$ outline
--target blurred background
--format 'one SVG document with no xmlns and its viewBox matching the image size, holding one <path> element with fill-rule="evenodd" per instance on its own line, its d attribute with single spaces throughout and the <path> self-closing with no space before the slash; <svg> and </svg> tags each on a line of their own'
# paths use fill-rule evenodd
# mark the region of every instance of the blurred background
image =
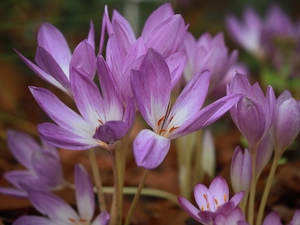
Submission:
<svg viewBox="0 0 300 225">
<path fill-rule="evenodd" d="M 36 124 L 49 120 L 35 102 L 29 91 L 27 86 L 37 86 L 46 88 L 57 94 L 66 104 L 72 104 L 72 100 L 56 88 L 45 82 L 32 72 L 18 57 L 13 49 L 16 49 L 28 59 L 33 60 L 37 44 L 37 31 L 42 22 L 47 22 L 53 24 L 64 34 L 72 51 L 79 42 L 86 38 L 89 28 L 89 20 L 93 21 L 95 27 L 96 41 L 96 49 L 99 44 L 102 16 L 106 4 L 111 15 L 113 9 L 117 10 L 129 21 L 137 36 L 141 31 L 143 24 L 152 11 L 167 1 L 161 0 L 66 0 L 0 0 L 0 7 L 0 175 L 7 171 L 17 168 L 19 166 L 12 166 L 12 162 L 16 163 L 9 151 L 6 142 L 6 129 L 14 129 L 27 132 L 37 138 Z M 293 21 L 300 19 L 300 1 L 294 0 L 277 1 L 265 0 L 193 0 L 174 0 L 170 2 L 175 12 L 181 14 L 189 26 L 189 31 L 193 33 L 197 38 L 206 31 L 214 35 L 220 32 L 224 33 L 226 44 L 231 52 L 234 48 L 239 50 L 239 60 L 246 63 L 250 68 L 250 74 L 256 74 L 258 70 L 258 64 L 255 58 L 241 49 L 229 38 L 225 28 L 225 16 L 231 13 L 241 18 L 243 10 L 246 6 L 250 6 L 263 17 L 268 7 L 274 3 L 278 4 L 284 12 L 288 14 Z"/>
</svg>

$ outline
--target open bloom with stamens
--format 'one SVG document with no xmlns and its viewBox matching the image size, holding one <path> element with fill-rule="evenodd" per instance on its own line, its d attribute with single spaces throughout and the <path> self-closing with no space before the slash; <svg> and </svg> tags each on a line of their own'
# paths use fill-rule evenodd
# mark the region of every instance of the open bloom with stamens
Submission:
<svg viewBox="0 0 300 225">
<path fill-rule="evenodd" d="M 170 72 L 166 63 L 162 56 L 153 49 L 149 49 L 141 64 L 140 70 L 133 70 L 131 76 L 131 81 L 133 93 L 136 101 L 136 104 L 141 114 L 153 131 L 145 129 L 140 132 L 135 139 L 133 145 L 133 149 L 136 161 L 138 165 L 148 169 L 153 169 L 160 165 L 169 150 L 170 144 L 170 140 L 186 135 L 207 126 L 215 121 L 219 118 L 228 110 L 240 99 L 241 95 L 233 95 L 222 98 L 201 110 L 200 110 L 205 99 L 208 90 L 210 74 L 207 70 L 195 75 L 186 86 L 176 101 L 171 110 L 170 105 L 170 97 L 172 86 Z"/>
<path fill-rule="evenodd" d="M 235 209 L 243 197 L 244 194 L 243 191 L 236 194 L 229 200 L 229 190 L 228 185 L 225 179 L 218 175 L 212 182 L 208 188 L 202 184 L 196 184 L 194 191 L 194 196 L 199 209 L 192 205 L 188 200 L 183 197 L 178 198 L 179 203 L 184 210 L 192 217 L 196 220 L 205 225 L 209 225 L 213 224 L 216 217 L 220 214 L 226 217 Z"/>
<path fill-rule="evenodd" d="M 46 81 L 57 87 L 68 94 L 72 95 L 72 92 L 70 88 L 70 72 L 73 67 L 82 72 L 94 77 L 96 66 L 96 60 L 94 50 L 95 46 L 94 42 L 94 28 L 92 22 L 90 24 L 90 30 L 87 38 L 78 45 L 74 51 L 73 55 L 63 34 L 54 26 L 48 23 L 43 23 L 38 32 L 38 46 L 36 51 L 35 60 L 36 64 L 35 64 L 26 58 L 17 51 L 16 52 L 26 65 L 31 69 L 39 76 Z"/>
<path fill-rule="evenodd" d="M 77 207 L 78 213 L 68 204 L 63 200 L 57 196 L 53 194 L 42 191 L 38 191 L 33 189 L 28 191 L 29 199 L 35 208 L 41 213 L 47 216 L 48 218 L 40 216 L 25 216 L 21 217 L 14 222 L 13 225 L 22 225 L 26 224 L 37 225 L 55 225 L 59 224 L 70 225 L 104 225 L 108 224 L 109 218 L 108 212 L 104 211 L 100 214 L 92 221 L 94 214 L 95 208 L 95 204 L 93 188 L 92 182 L 90 178 L 84 169 L 83 166 L 78 164 L 75 168 L 75 174 L 76 196 Z"/>
<path fill-rule="evenodd" d="M 16 188 L 0 187 L 0 193 L 18 197 L 27 197 L 27 192 L 20 183 L 22 183 L 37 190 L 52 191 L 62 188 L 65 184 L 60 158 L 56 148 L 42 141 L 42 145 L 38 144 L 32 137 L 22 132 L 11 130 L 7 131 L 7 142 L 12 154 L 27 170 L 8 171 L 4 175 L 5 179 L 11 183 Z"/>
<path fill-rule="evenodd" d="M 63 103 L 52 93 L 46 89 L 34 87 L 30 87 L 31 92 L 38 103 L 44 111 L 57 124 L 49 123 L 44 123 L 39 125 L 38 129 L 43 139 L 49 143 L 58 147 L 74 150 L 83 150 L 98 146 L 102 146 L 107 148 L 109 144 L 113 144 L 124 136 L 132 126 L 135 116 L 135 111 L 133 99 L 129 99 L 126 106 L 124 106 L 122 99 L 111 77 L 108 73 L 110 72 L 105 63 L 103 58 L 99 56 L 97 62 L 98 71 L 101 88 L 101 93 L 92 79 L 73 68 L 71 72 L 71 85 L 74 99 L 78 109 L 82 117 L 68 107 Z"/>
</svg>

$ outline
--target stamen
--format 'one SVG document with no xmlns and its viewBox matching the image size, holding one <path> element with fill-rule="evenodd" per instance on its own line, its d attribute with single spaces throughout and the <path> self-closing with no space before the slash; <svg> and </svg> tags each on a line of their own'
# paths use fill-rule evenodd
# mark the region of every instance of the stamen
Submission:
<svg viewBox="0 0 300 225">
<path fill-rule="evenodd" d="M 175 127 L 174 126 L 169 130 L 169 134 L 170 133 L 179 128 L 179 126 Z"/>
<path fill-rule="evenodd" d="M 217 205 L 218 205 L 218 201 L 215 197 L 214 200 L 216 204 Z"/>
<path fill-rule="evenodd" d="M 228 195 L 224 194 L 224 202 L 227 202 L 227 196 Z"/>
<path fill-rule="evenodd" d="M 204 211 L 204 206 L 202 206 L 200 210 L 203 211 Z"/>
<path fill-rule="evenodd" d="M 79 219 L 79 222 L 85 223 L 88 222 L 86 219 Z"/>
<path fill-rule="evenodd" d="M 71 221 L 72 223 L 76 223 L 76 220 L 72 218 L 68 218 L 70 222 Z"/>
<path fill-rule="evenodd" d="M 207 202 L 207 194 L 203 194 L 203 196 Z"/>
<path fill-rule="evenodd" d="M 208 202 L 206 207 L 208 208 L 206 209 L 209 209 L 210 205 Z"/>
<path fill-rule="evenodd" d="M 174 116 L 172 116 L 169 121 L 170 122 L 173 120 Z"/>
<path fill-rule="evenodd" d="M 103 121 L 99 119 L 98 118 L 98 122 L 103 125 Z"/>
<path fill-rule="evenodd" d="M 158 124 L 157 122 L 158 126 L 160 126 L 163 121 L 164 121 L 165 117 L 164 115 L 160 120 L 159 118 Z"/>
<path fill-rule="evenodd" d="M 167 130 L 165 129 L 161 129 L 159 133 L 160 135 Z"/>
</svg>

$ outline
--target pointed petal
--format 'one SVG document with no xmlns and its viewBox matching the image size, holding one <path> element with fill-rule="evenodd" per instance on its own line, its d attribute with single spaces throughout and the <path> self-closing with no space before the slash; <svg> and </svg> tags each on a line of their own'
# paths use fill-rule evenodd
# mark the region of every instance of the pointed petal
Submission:
<svg viewBox="0 0 300 225">
<path fill-rule="evenodd" d="M 32 164 L 31 162 L 32 154 L 37 151 L 42 151 L 41 146 L 30 136 L 25 133 L 12 130 L 7 131 L 7 143 L 11 152 L 18 161 L 24 166 L 29 169 L 32 169 Z"/>
<path fill-rule="evenodd" d="M 110 215 L 106 212 L 108 211 L 104 211 L 96 217 L 91 225 L 108 225 L 109 219 L 110 219 Z"/>
<path fill-rule="evenodd" d="M 61 90 L 69 94 L 69 93 L 66 88 L 62 86 L 62 84 L 57 81 L 54 77 L 47 73 L 36 65 L 22 55 L 16 50 L 15 51 L 17 54 L 26 65 L 35 73 L 44 80 L 55 86 Z"/>
<path fill-rule="evenodd" d="M 20 181 L 24 181 L 35 180 L 39 178 L 32 172 L 34 171 L 14 170 L 14 171 L 10 171 L 5 173 L 4 176 L 7 181 L 17 188 L 23 190 L 22 186 L 20 185 Z M 42 186 L 42 184 L 38 186 Z"/>
<path fill-rule="evenodd" d="M 155 133 L 149 130 L 145 129 L 144 128 L 137 136 L 134 141 L 133 145 L 133 149 L 136 162 L 138 166 L 143 167 L 147 169 L 153 169 L 159 166 L 162 162 L 166 156 L 169 150 L 170 146 L 170 140 Z"/>
<path fill-rule="evenodd" d="M 88 223 L 91 221 L 94 214 L 95 206 L 95 202 L 93 188 L 92 180 L 91 179 L 84 168 L 81 164 L 77 164 L 75 168 L 75 177 L 76 195 L 77 209 L 79 213 L 81 219 L 85 219 Z"/>
<path fill-rule="evenodd" d="M 224 203 L 228 202 L 229 198 L 229 190 L 228 185 L 226 181 L 223 177 L 219 176 L 217 176 L 211 183 L 209 187 L 209 191 L 210 191 L 214 198 L 215 199 L 217 199 L 219 205 L 223 205 Z"/>
<path fill-rule="evenodd" d="M 46 114 L 54 121 L 60 126 L 70 132 L 73 132 L 82 136 L 85 137 L 89 134 L 94 134 L 94 129 L 81 117 L 63 103 L 51 92 L 47 89 L 34 87 L 29 87 L 30 91 L 37 102 Z"/>
<path fill-rule="evenodd" d="M 38 34 L 38 46 L 39 46 L 46 50 L 55 60 L 61 67 L 66 74 L 66 70 L 67 72 L 69 66 L 69 62 L 71 58 L 71 52 L 67 42 L 65 38 L 61 32 L 54 26 L 48 23 L 44 23 L 40 28 Z"/>
<path fill-rule="evenodd" d="M 131 129 L 134 123 L 136 117 L 135 102 L 133 97 L 131 98 L 129 98 L 126 102 L 126 107 L 124 115 L 123 121 L 127 124 L 128 130 L 132 130 Z"/>
<path fill-rule="evenodd" d="M 193 205 L 186 199 L 183 197 L 178 197 L 178 201 L 180 205 L 183 209 L 185 211 L 193 218 L 198 221 L 201 222 L 201 221 L 198 215 L 199 211 L 199 209 L 198 209 Z"/>
<path fill-rule="evenodd" d="M 68 90 L 70 85 L 69 78 L 69 63 L 64 71 L 62 67 L 50 53 L 45 49 L 39 46 L 38 46 L 36 51 L 35 60 L 38 66 L 42 69 L 47 73 L 53 76 L 62 86 Z"/>
<path fill-rule="evenodd" d="M 75 49 L 70 62 L 70 72 L 74 66 L 79 72 L 80 72 L 84 74 L 90 78 L 92 80 L 94 76 L 96 71 L 96 58 L 95 54 L 94 49 L 88 42 L 87 40 L 83 40 Z"/>
<path fill-rule="evenodd" d="M 166 58 L 165 60 L 169 68 L 171 76 L 171 89 L 173 89 L 175 85 L 176 85 L 182 74 L 186 64 L 186 55 L 185 51 L 179 51 L 181 52 L 177 52 Z"/>
<path fill-rule="evenodd" d="M 32 157 L 32 162 L 34 170 L 37 174 L 43 183 L 44 183 L 50 186 L 48 187 L 54 188 L 64 183 L 63 174 L 61 162 L 57 160 L 54 156 L 49 153 L 45 152 L 35 152 Z"/>
<path fill-rule="evenodd" d="M 13 225 L 56 225 L 57 223 L 46 218 L 38 216 L 23 216 L 14 221 Z"/>
<path fill-rule="evenodd" d="M 93 80 L 81 73 L 77 70 L 74 67 L 71 72 L 71 85 L 75 102 L 78 109 L 83 117 L 90 125 L 90 126 L 96 128 L 102 123 L 99 121 L 105 122 L 105 117 L 103 99 L 98 88 Z"/>
<path fill-rule="evenodd" d="M 41 213 L 48 216 L 50 219 L 58 223 L 60 223 L 69 224 L 70 222 L 69 218 L 73 219 L 78 220 L 79 218 L 77 214 L 71 206 L 57 196 L 51 193 L 44 192 L 36 190 L 31 190 L 28 194 L 29 199 L 35 208 Z"/>
<path fill-rule="evenodd" d="M 112 24 L 115 36 L 118 42 L 121 49 L 124 53 L 124 55 L 128 55 L 127 54 L 133 44 L 136 40 L 133 32 L 131 26 L 130 27 L 126 27 L 128 26 L 127 24 L 129 23 L 123 23 L 120 21 L 115 19 Z"/>
<path fill-rule="evenodd" d="M 124 137 L 128 131 L 128 127 L 127 124 L 122 121 L 109 121 L 104 124 L 99 126 L 97 129 L 93 138 L 100 140 L 105 143 L 108 144 L 113 144 Z"/>
<path fill-rule="evenodd" d="M 282 225 L 282 223 L 280 217 L 277 212 L 272 212 L 268 214 L 265 218 L 262 225 L 271 225 L 269 224 L 276 225 Z"/>
<path fill-rule="evenodd" d="M 174 117 L 170 123 L 171 128 L 173 125 L 181 127 L 187 121 L 191 118 L 195 116 L 200 110 L 205 100 L 209 86 L 210 72 L 207 70 L 204 71 L 192 77 L 192 78 L 185 87 L 175 102 L 169 115 Z M 174 135 L 175 133 L 177 131 L 174 131 Z"/>
<path fill-rule="evenodd" d="M 237 206 L 240 202 L 242 199 L 244 195 L 244 191 L 241 191 L 237 193 L 230 199 L 231 200 L 229 201 L 234 203 L 234 208 L 237 207 Z"/>
<path fill-rule="evenodd" d="M 91 135 L 88 134 L 84 135 L 70 131 L 51 123 L 43 123 L 38 126 L 38 130 L 42 138 L 49 143 L 57 147 L 66 149 L 75 150 L 84 150 L 89 149 L 96 146 L 101 146 L 102 144 L 101 142 L 94 139 L 92 137 L 93 134 Z"/>
<path fill-rule="evenodd" d="M 196 202 L 200 209 L 200 211 L 210 211 L 214 212 L 216 210 L 213 193 L 211 193 L 209 189 L 205 186 L 202 184 L 197 184 L 194 189 L 194 195 Z"/>
<path fill-rule="evenodd" d="M 170 3 L 165 3 L 154 11 L 151 14 L 148 18 L 144 25 L 143 30 L 141 36 L 144 38 L 146 38 L 158 25 L 174 15 L 174 12 Z"/>
<path fill-rule="evenodd" d="M 203 109 L 199 111 L 196 115 L 184 124 L 184 125 L 177 129 L 177 131 L 176 135 L 172 135 L 172 139 L 181 136 L 188 134 L 207 126 L 211 124 L 221 117 L 222 116 L 235 104 L 239 101 L 242 96 L 240 95 L 233 94 L 224 97 L 218 100 L 207 106 Z"/>
<path fill-rule="evenodd" d="M 5 195 L 21 198 L 27 198 L 27 196 L 28 196 L 26 191 L 17 189 L 15 188 L 10 188 L 0 187 L 0 193 Z"/>
<path fill-rule="evenodd" d="M 93 21 L 91 19 L 90 23 L 90 27 L 87 39 L 88 43 L 92 46 L 93 49 L 95 49 L 95 33 Z"/>
<path fill-rule="evenodd" d="M 137 106 L 148 125 L 155 129 L 157 126 L 157 122 L 165 115 L 169 102 L 170 95 L 171 91 L 171 79 L 169 70 L 167 65 L 161 55 L 152 49 L 149 49 L 145 57 L 142 62 L 141 67 L 141 71 L 132 71 L 131 78 L 131 82 L 132 90 L 136 100 Z"/>
</svg>

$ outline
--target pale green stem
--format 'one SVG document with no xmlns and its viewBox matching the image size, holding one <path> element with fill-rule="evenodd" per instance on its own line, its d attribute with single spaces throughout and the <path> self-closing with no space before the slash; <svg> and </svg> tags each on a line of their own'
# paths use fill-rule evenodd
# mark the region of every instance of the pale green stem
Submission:
<svg viewBox="0 0 300 225">
<path fill-rule="evenodd" d="M 145 169 L 144 173 L 143 174 L 142 179 L 141 179 L 136 193 L 134 197 L 133 201 L 131 205 L 125 221 L 125 224 L 123 225 L 129 225 L 134 211 L 142 190 L 146 180 L 147 176 L 149 172 L 149 170 Z"/>
<path fill-rule="evenodd" d="M 256 155 L 258 143 L 254 148 L 250 150 L 251 154 L 252 162 L 252 174 L 250 192 L 248 206 L 248 213 L 247 217 L 248 219 L 248 223 L 251 225 L 255 225 L 253 224 L 254 220 L 254 208 L 255 204 L 256 186 L 256 175 L 255 177 L 256 169 Z"/>
<path fill-rule="evenodd" d="M 245 216 L 245 214 L 247 201 L 248 199 L 248 194 L 250 193 L 245 193 L 243 197 L 243 198 L 239 204 L 239 206 Z"/>
<path fill-rule="evenodd" d="M 195 134 L 190 134 L 188 135 L 177 139 L 177 147 L 176 145 L 177 153 L 177 158 L 179 174 L 179 183 L 181 197 L 182 196 L 186 198 L 190 200 L 192 191 L 191 190 L 191 166 L 192 162 L 193 144 L 193 135 Z"/>
<path fill-rule="evenodd" d="M 171 201 L 178 205 L 179 205 L 178 200 L 178 196 L 169 192 L 153 188 L 143 188 L 141 194 L 141 195 L 146 196 L 156 197 L 159 198 L 163 198 L 167 200 Z M 137 191 L 137 187 L 124 187 L 123 190 L 123 194 L 126 195 L 134 195 Z M 102 189 L 105 194 L 113 194 L 114 192 L 114 187 L 110 186 L 111 187 L 105 187 L 105 185 Z M 68 183 L 65 185 L 70 188 L 75 189 L 75 188 L 74 184 Z M 96 187 L 94 187 L 94 191 L 96 194 L 97 190 Z"/>
<path fill-rule="evenodd" d="M 258 212 L 257 220 L 256 221 L 256 225 L 260 225 L 262 222 L 262 220 L 264 212 L 265 207 L 270 190 L 277 166 L 278 166 L 278 162 L 282 154 L 278 155 L 275 154 L 270 171 L 268 177 L 264 190 L 262 198 L 260 204 Z"/>
<path fill-rule="evenodd" d="M 97 164 L 96 156 L 93 148 L 92 148 L 88 150 L 90 162 L 91 162 L 91 166 L 94 179 L 95 184 L 97 189 L 97 193 L 100 210 L 101 212 L 106 210 L 106 205 L 104 195 L 102 188 L 102 184 L 99 170 Z"/>
<path fill-rule="evenodd" d="M 194 179 L 192 184 L 192 187 L 196 185 L 198 183 L 202 183 L 204 179 L 204 169 L 202 165 L 203 164 L 198 162 L 201 160 L 202 160 L 203 154 L 202 144 L 203 138 L 203 132 L 204 131 L 200 130 L 196 132 L 197 141 L 196 142 L 195 160 L 195 164 L 194 162 L 195 168 Z"/>
<path fill-rule="evenodd" d="M 113 146 L 115 147 L 109 146 L 111 147 L 113 147 L 109 150 L 112 162 L 112 166 L 114 179 L 114 191 L 112 205 L 111 204 L 110 218 L 109 225 L 115 225 L 119 224 L 121 219 L 120 204 L 120 188 L 119 184 L 120 178 L 119 179 L 117 160 L 116 149 L 116 145 Z"/>
</svg>

